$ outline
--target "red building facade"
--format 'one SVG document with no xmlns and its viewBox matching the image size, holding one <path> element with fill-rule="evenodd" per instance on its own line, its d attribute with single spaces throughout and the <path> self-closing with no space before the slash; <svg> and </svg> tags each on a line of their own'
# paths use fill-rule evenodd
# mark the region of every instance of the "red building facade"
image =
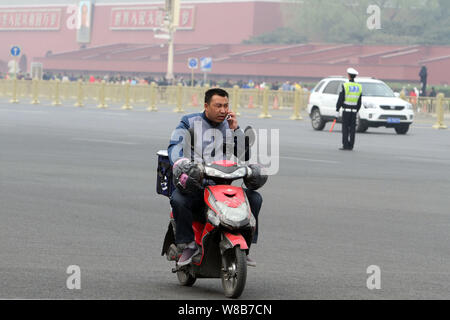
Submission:
<svg viewBox="0 0 450 320">
<path fill-rule="evenodd" d="M 219 78 L 265 80 L 317 80 L 325 76 L 343 74 L 349 66 L 357 68 L 362 75 L 375 77 L 389 81 L 417 81 L 420 68 L 424 65 L 428 67 L 429 84 L 449 84 L 450 47 L 440 46 L 368 46 L 349 44 L 248 45 L 241 44 L 245 39 L 283 27 L 283 18 L 292 3 L 276 0 L 181 0 L 179 27 L 175 35 L 174 71 L 176 75 L 191 76 L 186 62 L 189 57 L 213 57 L 213 67 L 209 78 Z M 165 2 L 133 3 L 93 3 L 81 0 L 76 5 L 0 6 L 0 72 L 7 72 L 11 46 L 18 45 L 22 50 L 22 70 L 30 70 L 31 62 L 41 62 L 46 70 L 58 72 L 87 72 L 97 74 L 114 73 L 147 73 L 161 76 L 165 74 L 167 66 L 167 53 L 166 40 L 155 38 L 155 31 L 165 18 L 162 11 Z"/>
<path fill-rule="evenodd" d="M 165 41 L 154 38 L 154 28 L 161 24 L 164 17 L 162 10 L 165 2 L 135 3 L 103 4 L 92 4 L 92 9 L 90 13 L 90 41 L 84 44 L 77 42 L 77 35 L 79 31 L 77 20 L 78 8 L 74 6 L 60 6 L 50 5 L 30 6 L 0 7 L 0 60 L 4 63 L 10 59 L 9 48 L 14 45 L 19 45 L 29 61 L 35 58 L 45 56 L 47 52 L 59 53 L 77 50 L 83 46 L 87 48 L 119 43 L 140 44 L 160 44 Z M 270 1 L 187 1 L 181 0 L 180 24 L 175 36 L 175 43 L 180 44 L 237 44 L 255 35 L 270 31 L 282 26 L 281 2 L 276 0 Z"/>
</svg>

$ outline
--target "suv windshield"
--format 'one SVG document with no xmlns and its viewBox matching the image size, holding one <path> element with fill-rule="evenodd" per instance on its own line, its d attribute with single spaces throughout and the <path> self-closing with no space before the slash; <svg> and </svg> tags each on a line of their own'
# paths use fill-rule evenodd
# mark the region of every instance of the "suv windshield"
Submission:
<svg viewBox="0 0 450 320">
<path fill-rule="evenodd" d="M 395 97 L 394 93 L 386 84 L 382 83 L 367 83 L 359 82 L 362 86 L 363 94 L 363 96 L 374 97 Z"/>
</svg>

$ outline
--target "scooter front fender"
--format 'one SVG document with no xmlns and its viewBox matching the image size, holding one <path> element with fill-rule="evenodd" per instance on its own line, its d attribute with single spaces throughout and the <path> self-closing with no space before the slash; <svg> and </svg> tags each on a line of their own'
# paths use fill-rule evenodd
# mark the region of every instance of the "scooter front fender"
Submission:
<svg viewBox="0 0 450 320">
<path fill-rule="evenodd" d="M 247 250 L 249 249 L 246 241 L 242 235 L 240 234 L 234 234 L 227 232 L 223 232 L 223 238 L 221 242 L 220 243 L 220 248 L 222 255 L 224 251 L 225 251 L 239 245 L 242 250 Z"/>
</svg>

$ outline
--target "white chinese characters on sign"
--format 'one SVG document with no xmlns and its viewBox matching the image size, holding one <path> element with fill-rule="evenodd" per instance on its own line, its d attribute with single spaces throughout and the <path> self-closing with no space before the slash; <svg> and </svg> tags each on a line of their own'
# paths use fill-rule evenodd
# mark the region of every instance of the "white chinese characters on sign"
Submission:
<svg viewBox="0 0 450 320">
<path fill-rule="evenodd" d="M 60 29 L 61 13 L 61 9 L 53 8 L 47 9 L 0 9 L 0 31 L 9 31 L 32 30 L 46 30 L 48 31 Z"/>
<path fill-rule="evenodd" d="M 161 27 L 164 20 L 164 12 L 158 7 L 144 6 L 146 7 L 132 7 L 128 8 L 118 7 L 111 8 L 110 30 L 149 30 Z M 182 7 L 180 10 L 180 16 L 179 27 L 176 29 L 185 29 L 189 30 L 194 28 L 194 7 Z"/>
</svg>

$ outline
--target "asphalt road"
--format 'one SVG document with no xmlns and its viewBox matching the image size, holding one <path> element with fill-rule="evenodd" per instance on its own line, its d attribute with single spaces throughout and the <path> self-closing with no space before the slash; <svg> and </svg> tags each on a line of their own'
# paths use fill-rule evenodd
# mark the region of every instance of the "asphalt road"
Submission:
<svg viewBox="0 0 450 320">
<path fill-rule="evenodd" d="M 191 289 L 179 286 L 176 276 L 169 271 L 173 265 L 159 254 L 168 220 L 169 205 L 167 199 L 155 194 L 156 152 L 167 147 L 169 135 L 181 117 L 168 108 L 152 113 L 138 110 L 126 111 L 107 109 L 12 105 L 2 102 L 0 106 L 0 299 L 224 299 L 219 279 L 199 279 Z M 415 124 L 407 136 L 399 136 L 391 129 L 370 129 L 368 133 L 358 135 L 355 152 L 339 151 L 340 125 L 331 133 L 313 131 L 308 120 L 292 121 L 280 113 L 269 120 L 258 119 L 253 115 L 240 117 L 241 127 L 251 123 L 255 128 L 280 129 L 280 170 L 261 191 L 264 201 L 260 219 L 260 242 L 251 250 L 258 267 L 249 269 L 247 283 L 242 299 L 450 299 L 450 131 L 435 131 L 427 121 Z M 81 271 L 81 290 L 70 290 L 66 287 L 67 267 L 78 265 Z M 372 265 L 380 266 L 381 274 L 381 290 L 369 290 L 366 285 L 368 277 L 367 268 Z"/>
</svg>

